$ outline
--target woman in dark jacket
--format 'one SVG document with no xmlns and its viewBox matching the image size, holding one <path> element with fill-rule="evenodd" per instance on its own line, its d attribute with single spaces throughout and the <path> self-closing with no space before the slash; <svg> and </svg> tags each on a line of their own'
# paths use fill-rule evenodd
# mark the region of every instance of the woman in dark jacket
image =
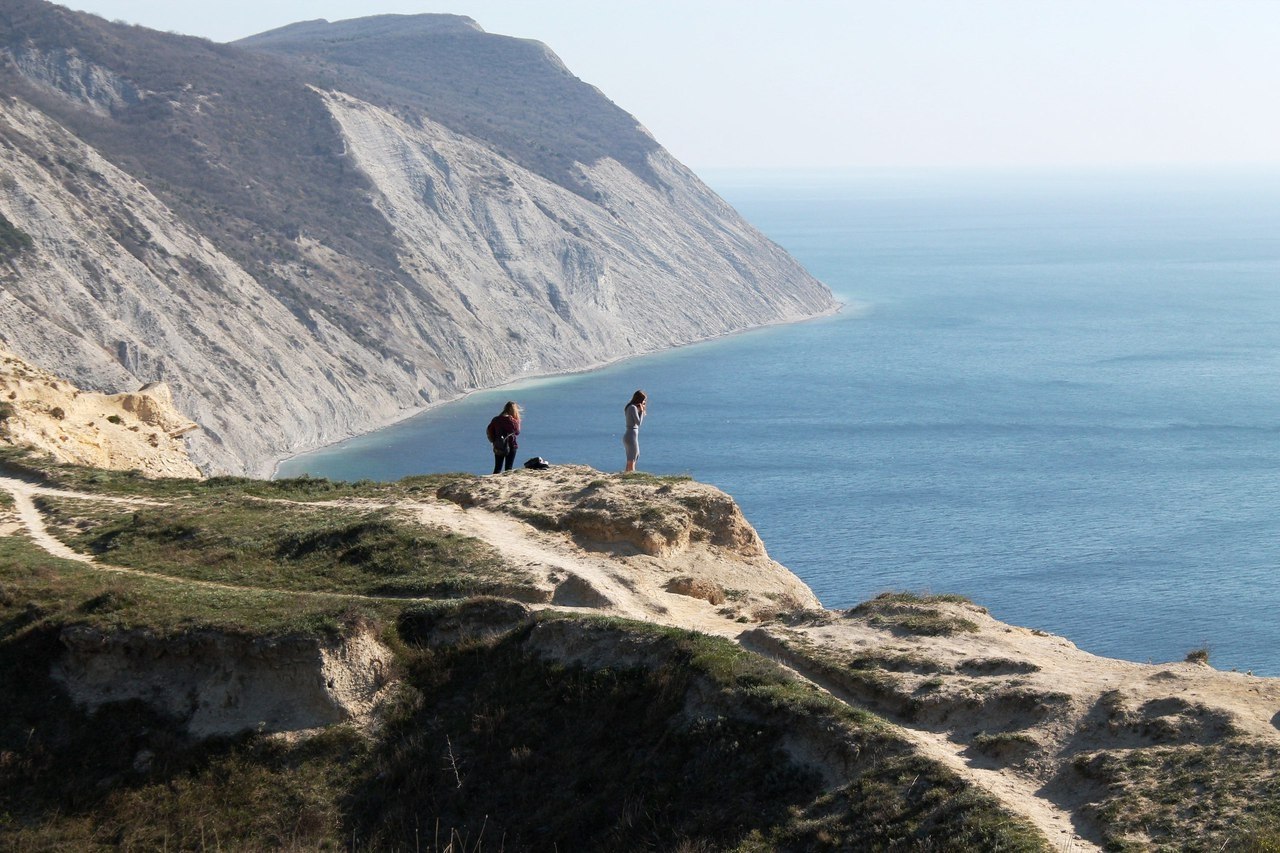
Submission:
<svg viewBox="0 0 1280 853">
<path fill-rule="evenodd" d="M 494 474 L 512 469 L 517 451 L 517 437 L 520 433 L 521 415 L 519 406 L 513 401 L 508 401 L 500 414 L 492 419 L 487 428 L 487 435 L 493 447 L 494 457 Z"/>
</svg>

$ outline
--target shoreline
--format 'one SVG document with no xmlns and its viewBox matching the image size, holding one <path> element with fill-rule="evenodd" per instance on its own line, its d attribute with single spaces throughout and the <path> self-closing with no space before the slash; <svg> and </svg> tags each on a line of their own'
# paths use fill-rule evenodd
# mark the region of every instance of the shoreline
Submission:
<svg viewBox="0 0 1280 853">
<path fill-rule="evenodd" d="M 826 311 L 796 319 L 764 323 L 690 341 L 670 347 L 632 354 L 591 364 L 576 369 L 524 375 L 496 385 L 468 389 L 454 396 L 401 411 L 370 429 L 350 433 L 334 440 L 270 459 L 255 468 L 259 476 L 268 480 L 278 479 L 280 466 L 286 462 L 326 448 L 333 447 L 355 438 L 371 434 L 441 407 L 459 402 L 476 393 L 495 391 L 515 386 L 525 382 L 543 379 L 575 376 L 593 372 L 632 360 L 669 352 L 695 345 L 721 340 L 770 328 L 803 324 L 833 317 L 860 303 L 853 301 L 841 301 L 833 293 L 834 307 Z"/>
</svg>

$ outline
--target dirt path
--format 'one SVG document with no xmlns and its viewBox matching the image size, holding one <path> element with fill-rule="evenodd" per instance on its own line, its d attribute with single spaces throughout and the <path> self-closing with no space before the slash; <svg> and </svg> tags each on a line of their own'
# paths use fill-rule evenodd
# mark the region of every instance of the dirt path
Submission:
<svg viewBox="0 0 1280 853">
<path fill-rule="evenodd" d="M 59 558 L 97 565 L 91 557 L 79 553 L 68 547 L 49 532 L 33 498 L 38 495 L 131 505 L 161 505 L 156 502 L 142 499 L 132 499 L 104 496 L 42 487 L 19 479 L 0 477 L 0 487 L 9 493 L 14 502 L 19 522 L 38 547 Z M 125 573 L 146 574 L 124 569 L 117 569 Z"/>
<path fill-rule="evenodd" d="M 987 791 L 1010 811 L 1026 818 L 1041 831 L 1055 849 L 1061 851 L 1103 851 L 1102 847 L 1093 841 L 1087 840 L 1077 831 L 1075 819 L 1071 812 L 1060 808 L 1037 793 L 1039 783 L 1010 772 L 972 766 L 961 754 L 961 748 L 940 734 L 899 726 L 901 730 L 923 755 L 945 766 L 980 789 Z"/>
<path fill-rule="evenodd" d="M 938 762 L 978 788 L 991 794 L 1009 811 L 1028 820 L 1060 851 L 1102 851 L 1102 847 L 1082 835 L 1071 812 L 1056 805 L 1037 793 L 1040 783 L 1011 772 L 973 766 L 962 754 L 966 747 L 953 742 L 943 734 L 894 722 L 897 728 L 916 748 L 922 756 Z M 831 682 L 802 659 L 753 640 L 749 630 L 737 639 L 744 648 L 771 659 L 845 704 L 860 708 L 859 703 L 837 684 Z"/>
<path fill-rule="evenodd" d="M 130 505 L 164 506 L 166 503 L 134 498 L 122 498 L 43 487 L 17 479 L 0 477 L 0 487 L 10 495 L 14 502 L 19 524 L 38 547 L 55 557 L 88 565 L 103 572 L 140 578 L 158 582 L 222 591 L 317 597 L 329 599 L 354 599 L 376 601 L 415 601 L 420 599 L 369 596 L 352 593 L 338 593 L 322 591 L 291 591 L 283 594 L 279 589 L 229 584 L 166 575 L 102 563 L 91 556 L 75 551 L 50 533 L 33 499 L 37 495 Z"/>
</svg>

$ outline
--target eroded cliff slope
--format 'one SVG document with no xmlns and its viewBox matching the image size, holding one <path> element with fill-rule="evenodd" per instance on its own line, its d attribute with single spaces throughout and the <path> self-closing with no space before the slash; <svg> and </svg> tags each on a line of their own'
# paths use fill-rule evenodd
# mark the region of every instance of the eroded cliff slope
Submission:
<svg viewBox="0 0 1280 853">
<path fill-rule="evenodd" d="M 0 0 L 0 343 L 86 387 L 115 393 L 158 380 L 170 384 L 178 406 L 204 427 L 190 439 L 193 456 L 209 470 L 264 472 L 279 456 L 367 430 L 420 406 L 527 375 L 575 369 L 764 324 L 796 320 L 835 309 L 831 293 L 668 155 L 635 120 L 566 70 L 544 45 L 485 33 L 470 20 L 448 16 L 391 16 L 334 24 L 312 21 L 231 46 L 122 26 L 35 0 Z"/>
</svg>

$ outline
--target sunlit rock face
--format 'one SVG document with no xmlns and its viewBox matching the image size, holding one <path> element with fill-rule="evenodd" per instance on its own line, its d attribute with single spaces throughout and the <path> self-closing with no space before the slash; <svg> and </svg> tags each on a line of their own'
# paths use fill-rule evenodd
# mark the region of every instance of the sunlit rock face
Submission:
<svg viewBox="0 0 1280 853">
<path fill-rule="evenodd" d="M 14 0 L 15 13 L 0 25 L 0 344 L 88 389 L 118 393 L 163 380 L 177 407 L 202 427 L 187 438 L 194 459 L 207 471 L 266 474 L 276 458 L 384 424 L 416 408 L 528 375 L 577 369 L 764 324 L 792 321 L 835 309 L 832 294 L 663 150 L 631 117 L 569 72 L 543 44 L 484 33 L 472 20 L 451 16 L 384 16 L 341 23 L 307 22 L 227 46 L 115 24 L 33 0 Z"/>
</svg>

